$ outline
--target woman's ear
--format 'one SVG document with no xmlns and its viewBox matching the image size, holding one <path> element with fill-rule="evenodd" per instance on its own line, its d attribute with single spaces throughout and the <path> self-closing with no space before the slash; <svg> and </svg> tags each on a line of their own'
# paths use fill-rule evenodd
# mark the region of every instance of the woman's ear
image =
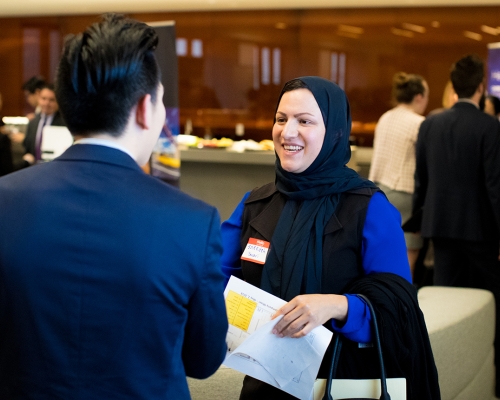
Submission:
<svg viewBox="0 0 500 400">
<path fill-rule="evenodd" d="M 150 129 L 152 120 L 152 106 L 151 97 L 149 93 L 140 98 L 137 104 L 135 113 L 136 123 L 143 129 Z"/>
</svg>

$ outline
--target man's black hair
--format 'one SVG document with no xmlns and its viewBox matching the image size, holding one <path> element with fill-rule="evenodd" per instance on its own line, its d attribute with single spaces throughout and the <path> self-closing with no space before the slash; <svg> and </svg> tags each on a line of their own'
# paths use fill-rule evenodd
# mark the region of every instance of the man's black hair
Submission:
<svg viewBox="0 0 500 400">
<path fill-rule="evenodd" d="M 25 82 L 22 86 L 22 90 L 34 94 L 37 90 L 41 90 L 44 85 L 46 85 L 46 82 L 44 78 L 40 76 L 33 76 Z"/>
<path fill-rule="evenodd" d="M 484 80 L 484 63 L 477 55 L 468 55 L 453 64 L 450 74 L 450 78 L 454 89 L 459 99 L 460 98 L 471 98 Z"/>
<path fill-rule="evenodd" d="M 160 70 L 154 54 L 158 41 L 158 36 L 153 28 L 145 24 L 117 14 L 105 14 L 101 22 L 93 24 L 83 32 L 66 40 L 58 71 L 56 83 L 56 95 L 59 106 L 68 127 L 72 134 L 85 136 L 92 133 L 106 133 L 117 137 L 121 135 L 127 123 L 131 110 L 144 95 L 150 94 L 154 103 L 157 101 L 156 96 L 160 78 Z"/>
</svg>

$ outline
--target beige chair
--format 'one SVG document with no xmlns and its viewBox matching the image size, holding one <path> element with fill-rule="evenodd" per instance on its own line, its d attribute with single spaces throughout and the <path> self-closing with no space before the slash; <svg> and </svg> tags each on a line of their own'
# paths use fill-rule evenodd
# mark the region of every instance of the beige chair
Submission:
<svg viewBox="0 0 500 400">
<path fill-rule="evenodd" d="M 244 374 L 222 365 L 214 375 L 204 380 L 188 378 L 189 389 L 191 394 L 192 400 L 238 400 L 241 391 Z"/>
<path fill-rule="evenodd" d="M 463 288 L 437 287 L 432 286 L 421 288 L 418 294 L 420 306 L 424 315 L 438 372 L 442 400 L 495 400 L 494 391 L 495 380 L 494 357 L 495 304 L 492 293 L 484 290 Z"/>
</svg>

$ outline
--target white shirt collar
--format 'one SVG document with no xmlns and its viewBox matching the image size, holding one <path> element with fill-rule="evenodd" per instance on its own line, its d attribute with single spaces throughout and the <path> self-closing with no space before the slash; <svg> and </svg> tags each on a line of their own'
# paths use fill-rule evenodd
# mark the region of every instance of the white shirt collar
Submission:
<svg viewBox="0 0 500 400">
<path fill-rule="evenodd" d="M 74 142 L 74 144 L 83 144 L 98 145 L 116 149 L 125 153 L 134 159 L 134 158 L 130 152 L 124 147 L 120 145 L 113 141 L 105 139 L 97 138 L 83 138 Z"/>
</svg>

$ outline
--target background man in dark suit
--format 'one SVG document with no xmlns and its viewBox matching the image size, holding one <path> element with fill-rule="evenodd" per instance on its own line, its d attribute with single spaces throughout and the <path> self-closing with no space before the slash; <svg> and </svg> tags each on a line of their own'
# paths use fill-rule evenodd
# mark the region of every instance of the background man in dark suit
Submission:
<svg viewBox="0 0 500 400">
<path fill-rule="evenodd" d="M 79 139 L 63 155 L 49 163 L 42 163 L 0 178 L 0 356 L 0 399 L 189 399 L 186 375 L 203 379 L 216 371 L 225 356 L 227 324 L 220 267 L 221 243 L 217 210 L 144 173 L 139 166 L 147 162 L 165 121 L 165 109 L 162 103 L 163 90 L 154 51 L 159 41 L 154 29 L 144 24 L 115 15 L 107 15 L 104 20 L 66 42 L 58 72 L 56 94 L 68 128 Z"/>
<path fill-rule="evenodd" d="M 26 153 L 23 158 L 26 166 L 32 165 L 41 160 L 41 146 L 44 126 L 65 126 L 64 119 L 59 111 L 59 107 L 56 98 L 54 87 L 50 84 L 46 84 L 40 89 L 39 97 L 40 113 L 37 113 L 32 120 L 28 123 L 26 134 L 23 143 Z"/>
<path fill-rule="evenodd" d="M 451 108 L 439 114 L 428 117 L 421 125 L 416 146 L 416 171 L 415 176 L 414 213 L 423 206 L 423 215 L 421 231 L 423 237 L 432 238 L 434 246 L 434 281 L 435 285 L 472 287 L 490 290 L 495 294 L 498 311 L 500 302 L 499 232 L 500 228 L 500 132 L 499 121 L 479 110 L 479 102 L 484 93 L 484 64 L 477 56 L 466 56 L 453 65 L 450 77 L 459 101 Z M 500 361 L 499 322 L 497 317 L 497 366 Z M 500 393 L 500 375 L 497 367 L 497 397 Z"/>
</svg>

